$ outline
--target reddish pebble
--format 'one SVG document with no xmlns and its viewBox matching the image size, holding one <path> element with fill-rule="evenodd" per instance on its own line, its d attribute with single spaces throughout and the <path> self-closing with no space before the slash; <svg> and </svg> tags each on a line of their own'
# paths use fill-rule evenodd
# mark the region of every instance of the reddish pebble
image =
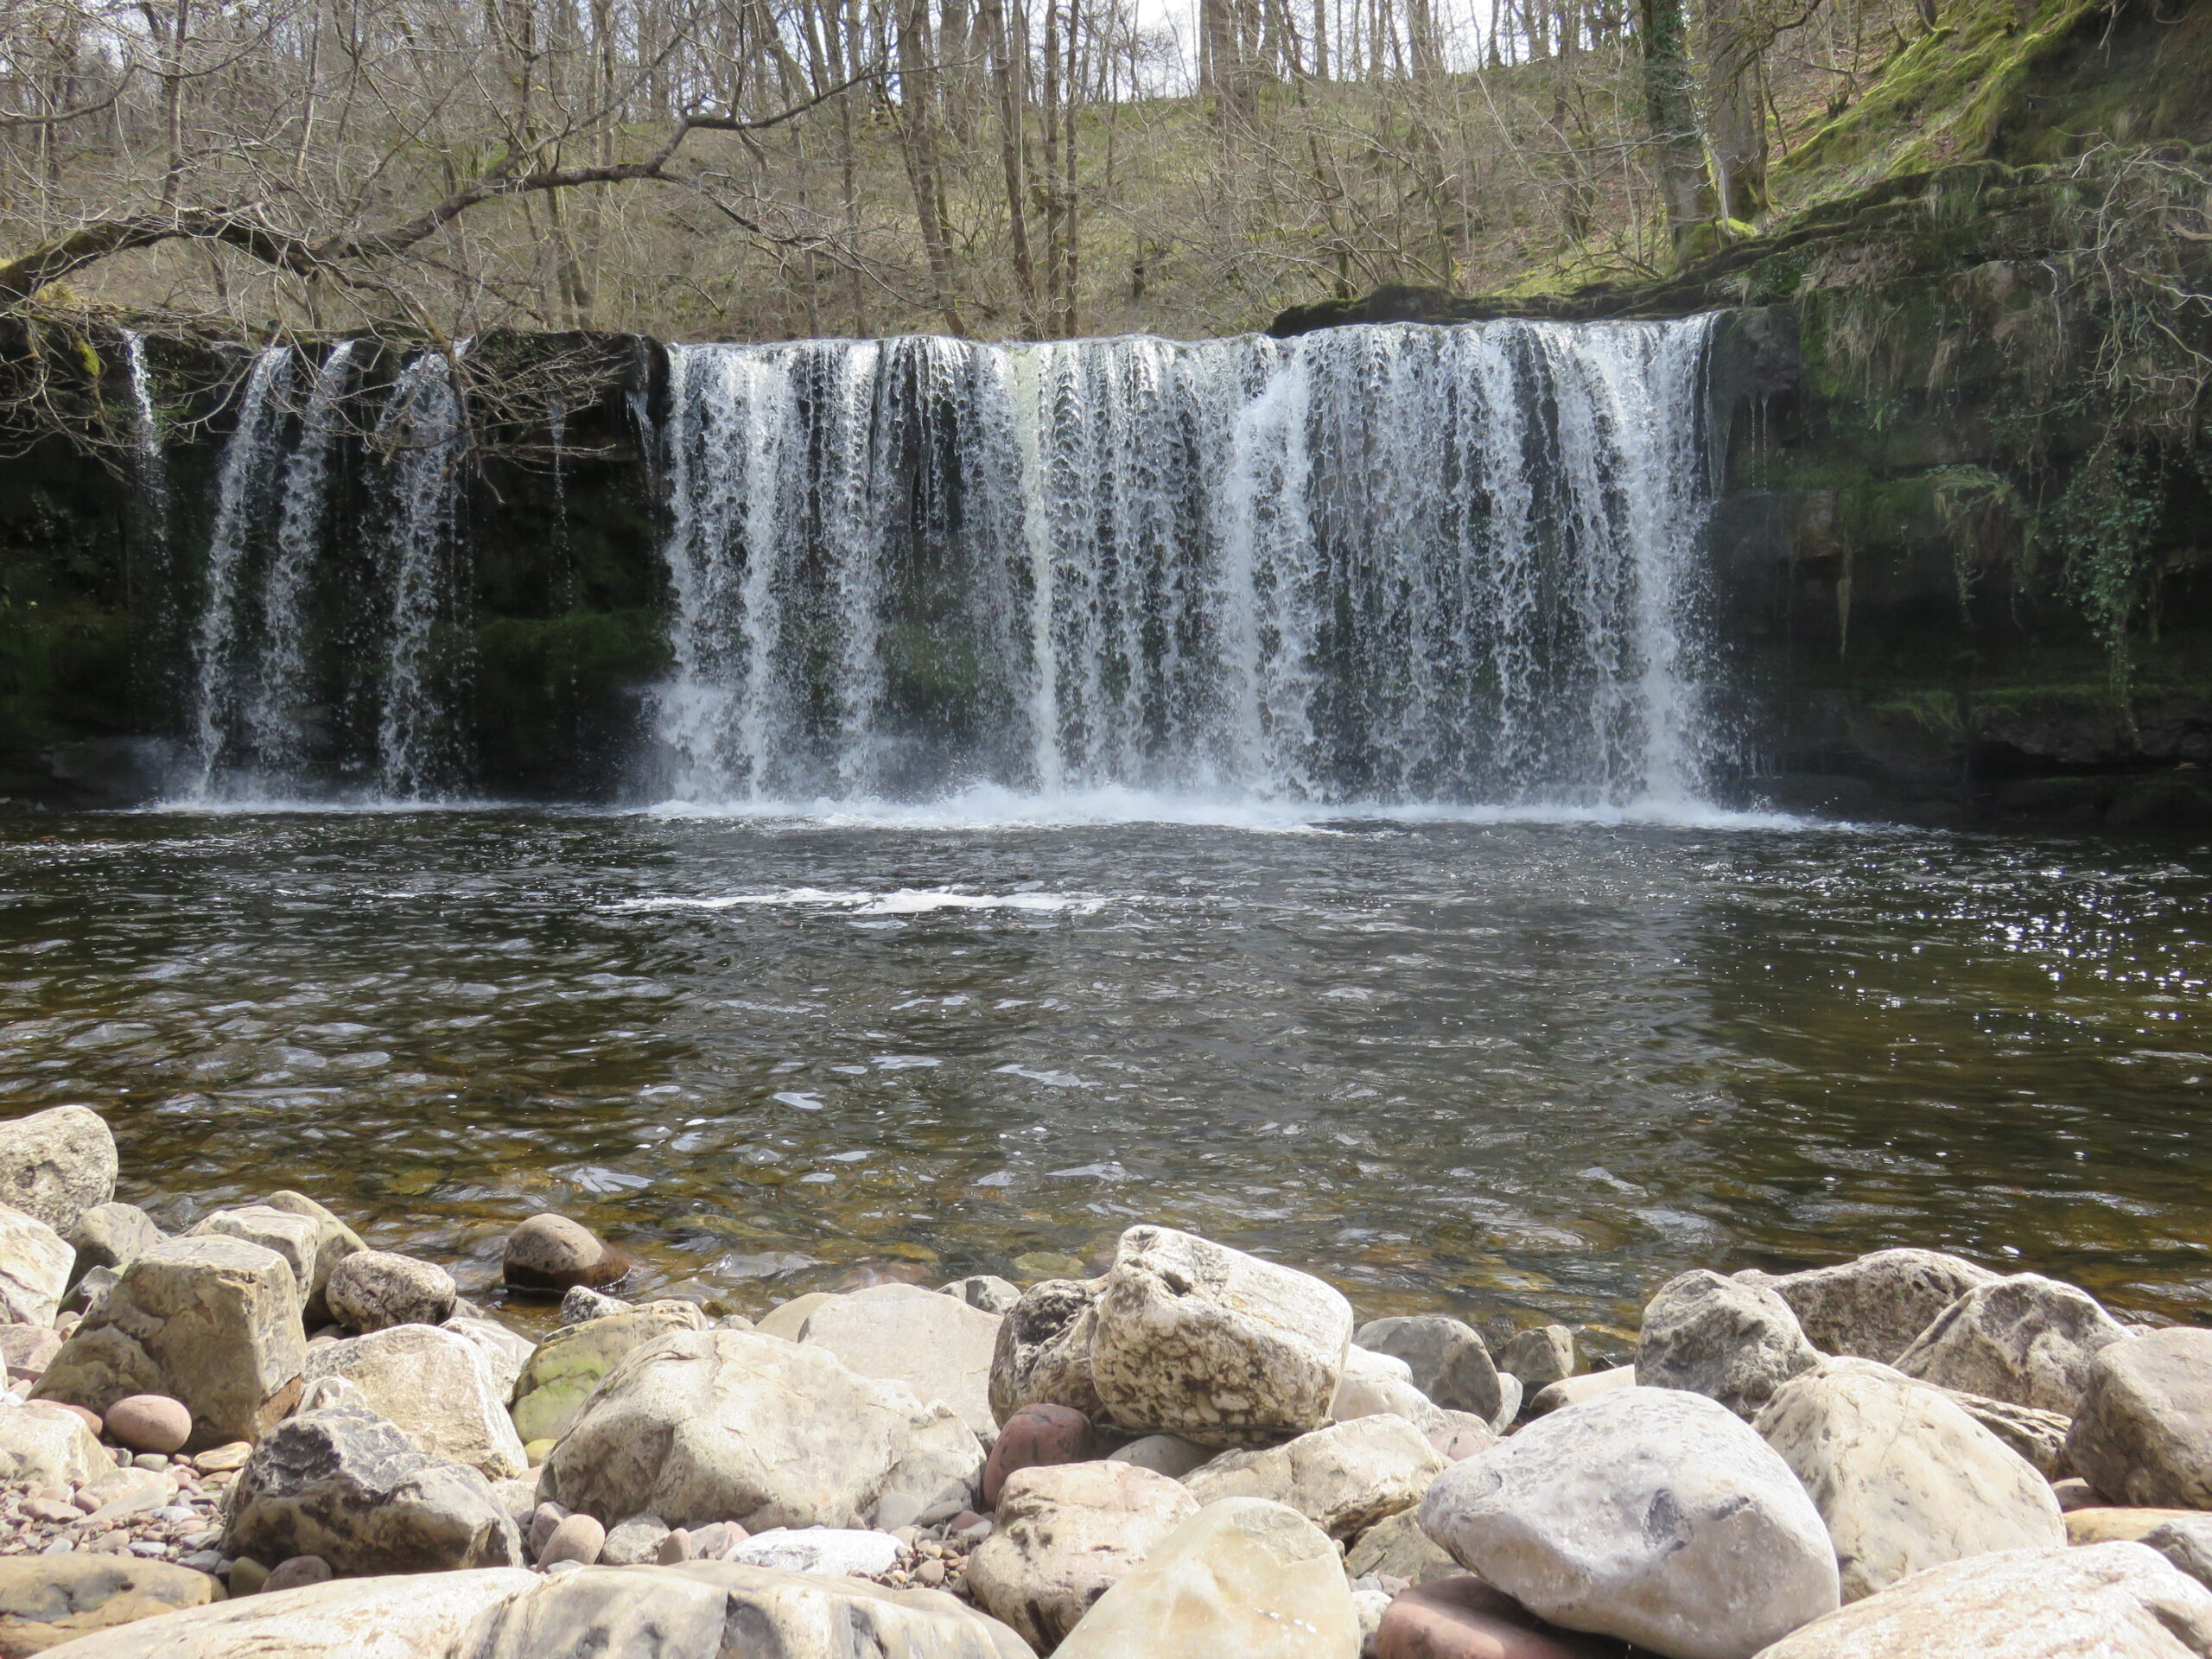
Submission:
<svg viewBox="0 0 2212 1659">
<path fill-rule="evenodd" d="M 1465 1414 L 1452 1414 L 1453 1417 L 1464 1420 L 1447 1421 L 1429 1431 L 1427 1437 L 1434 1449 L 1450 1461 L 1458 1462 L 1487 1450 L 1497 1443 L 1498 1437 L 1486 1426 L 1466 1417 Z"/>
<path fill-rule="evenodd" d="M 191 1437 L 192 1415 L 182 1402 L 168 1396 L 148 1394 L 130 1395 L 113 1403 L 104 1419 L 106 1433 L 118 1443 L 136 1452 L 167 1454 L 179 1451 Z"/>
<path fill-rule="evenodd" d="M 556 1527 L 537 1555 L 537 1565 L 542 1567 L 564 1561 L 575 1561 L 588 1567 L 595 1564 L 605 1544 L 606 1534 L 604 1525 L 590 1516 L 580 1513 L 569 1516 Z"/>
<path fill-rule="evenodd" d="M 1092 1422 L 1084 1412 L 1057 1404 L 1033 1404 L 1021 1408 L 1006 1421 L 986 1463 L 982 1495 L 986 1509 L 995 1508 L 1006 1479 L 1019 1469 L 1061 1465 L 1084 1460 L 1090 1450 Z"/>
<path fill-rule="evenodd" d="M 325 1559 L 315 1555 L 302 1555 L 287 1559 L 270 1572 L 260 1587 L 260 1593 L 269 1593 L 327 1582 L 334 1577 L 334 1570 Z"/>
<path fill-rule="evenodd" d="M 1395 1598 L 1384 1613 L 1374 1644 L 1375 1659 L 1620 1659 L 1630 1650 L 1621 1641 L 1571 1631 L 1542 1622 L 1510 1598 L 1476 1577 L 1436 1580 L 1406 1590 Z"/>
</svg>

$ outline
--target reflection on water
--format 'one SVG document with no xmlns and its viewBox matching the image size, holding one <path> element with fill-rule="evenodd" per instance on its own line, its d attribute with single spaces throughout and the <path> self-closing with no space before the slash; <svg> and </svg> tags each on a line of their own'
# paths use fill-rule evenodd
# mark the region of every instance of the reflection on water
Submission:
<svg viewBox="0 0 2212 1659">
<path fill-rule="evenodd" d="M 2120 1306 L 2175 1319 L 2212 1310 L 2211 1151 L 2193 1133 L 2212 1065 L 2203 985 L 2212 972 L 2212 847 L 1710 823 L 1372 819 L 1250 824 L 717 819 L 480 812 L 16 819 L 0 830 L 1 1110 L 83 1100 L 108 1113 L 124 1148 L 123 1193 L 168 1220 L 290 1185 L 320 1196 L 382 1243 L 458 1262 L 465 1285 L 489 1284 L 505 1228 L 537 1206 L 564 1208 L 639 1250 L 652 1284 L 705 1286 L 743 1310 L 866 1271 L 1038 1276 L 1096 1259 L 1135 1218 L 1168 1220 L 1326 1274 L 1366 1311 L 1527 1309 L 1618 1324 L 1661 1277 L 1688 1266 L 1798 1265 L 1895 1243 L 1935 1245 L 2074 1277 Z"/>
</svg>

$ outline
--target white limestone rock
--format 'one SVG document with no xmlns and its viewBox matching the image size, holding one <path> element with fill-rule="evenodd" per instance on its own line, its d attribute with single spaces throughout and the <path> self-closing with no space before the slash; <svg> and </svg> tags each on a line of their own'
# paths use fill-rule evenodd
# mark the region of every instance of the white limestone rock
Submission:
<svg viewBox="0 0 2212 1659">
<path fill-rule="evenodd" d="M 64 1105 L 0 1122 L 0 1203 L 39 1220 L 65 1239 L 73 1240 L 77 1224 L 86 1211 L 112 1200 L 118 1165 L 113 1136 L 99 1114 L 82 1105 Z"/>
<path fill-rule="evenodd" d="M 994 1531 L 969 1557 L 963 1583 L 964 1593 L 1043 1652 L 1057 1645 L 1108 1589 L 1143 1561 L 1179 1525 L 1197 1513 L 1200 1503 L 1179 1482 L 1132 1465 L 1096 1461 L 1021 1469 L 1010 1476 L 995 1510 Z"/>
<path fill-rule="evenodd" d="M 467 1465 L 494 1480 L 518 1478 L 529 1465 L 490 1362 L 479 1344 L 456 1331 L 410 1323 L 321 1345 L 308 1353 L 303 1376 L 308 1385 L 323 1377 L 340 1377 L 358 1389 L 370 1408 L 392 1422 L 423 1452 Z"/>
<path fill-rule="evenodd" d="M 925 1400 L 942 1400 L 954 1408 L 971 1430 L 988 1441 L 998 1430 L 989 1400 L 989 1380 L 1001 1317 L 932 1290 L 905 1284 L 886 1284 L 839 1295 L 813 1308 L 801 1328 L 798 1341 L 826 1348 L 853 1370 L 863 1376 L 905 1382 Z"/>
<path fill-rule="evenodd" d="M 51 1326 L 69 1287 L 78 1251 L 50 1226 L 29 1214 L 0 1205 L 0 1322 Z"/>
<path fill-rule="evenodd" d="M 1414 1424 L 1396 1415 L 1375 1415 L 1336 1424 L 1266 1449 L 1225 1452 L 1185 1477 L 1184 1483 L 1202 1505 L 1230 1497 L 1260 1497 L 1294 1508 L 1337 1539 L 1349 1540 L 1389 1515 L 1414 1507 L 1450 1463 Z"/>
</svg>

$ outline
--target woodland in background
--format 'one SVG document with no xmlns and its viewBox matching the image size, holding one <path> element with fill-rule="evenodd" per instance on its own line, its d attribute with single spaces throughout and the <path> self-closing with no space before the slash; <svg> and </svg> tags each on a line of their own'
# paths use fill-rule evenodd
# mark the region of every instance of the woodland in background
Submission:
<svg viewBox="0 0 2212 1659">
<path fill-rule="evenodd" d="M 1146 330 L 1185 337 L 1254 326 L 1282 304 L 1399 283 L 1489 292 L 1522 283 L 1652 276 L 1769 212 L 1769 168 L 1854 105 L 1889 60 L 1940 25 L 1939 0 L 1486 0 L 1459 12 L 1430 0 L 1198 0 L 1195 16 L 1160 20 L 1125 0 L 0 0 L 0 308 L 33 313 L 122 307 L 235 334 L 270 328 L 454 338 L 502 327 L 624 329 L 681 340 L 939 331 L 995 339 Z"/>
</svg>

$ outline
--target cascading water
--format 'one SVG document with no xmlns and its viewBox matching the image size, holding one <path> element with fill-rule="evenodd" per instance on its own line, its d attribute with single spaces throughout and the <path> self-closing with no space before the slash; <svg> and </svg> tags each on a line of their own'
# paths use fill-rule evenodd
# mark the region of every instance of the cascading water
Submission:
<svg viewBox="0 0 2212 1659">
<path fill-rule="evenodd" d="M 155 400 L 151 374 L 143 334 L 127 328 L 120 330 L 131 402 L 131 465 L 148 543 L 159 556 L 168 550 L 170 514 L 170 491 L 162 444 L 162 423 Z"/>
<path fill-rule="evenodd" d="M 452 637 L 458 618 L 456 537 L 467 433 L 464 414 L 454 381 L 454 364 L 467 345 L 464 340 L 451 353 L 425 350 L 404 365 L 378 424 L 376 441 L 390 454 L 386 479 L 389 520 L 383 546 L 391 601 L 383 693 L 377 731 L 377 786 L 386 798 L 426 800 L 457 782 L 454 713 L 461 677 Z"/>
<path fill-rule="evenodd" d="M 983 782 L 1049 794 L 1122 787 L 1299 801 L 1662 803 L 1693 797 L 1700 778 L 1697 569 L 1705 502 L 1703 372 L 1708 320 L 1678 322 L 1347 327 L 1283 341 L 1253 337 L 1184 346 L 1144 337 L 997 347 L 935 339 L 671 347 L 666 437 L 674 670 L 657 703 L 677 799 L 704 804 L 927 795 Z"/>
</svg>

